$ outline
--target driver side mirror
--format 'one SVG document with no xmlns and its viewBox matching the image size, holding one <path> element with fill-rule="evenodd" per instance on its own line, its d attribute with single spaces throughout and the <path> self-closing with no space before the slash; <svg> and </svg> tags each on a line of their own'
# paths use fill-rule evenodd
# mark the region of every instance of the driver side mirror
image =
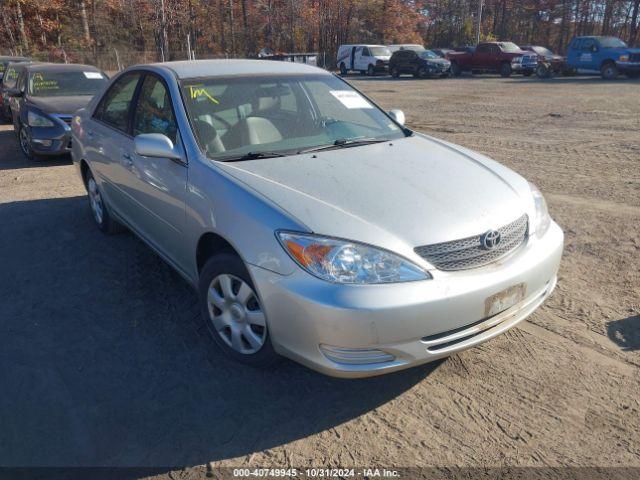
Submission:
<svg viewBox="0 0 640 480">
<path fill-rule="evenodd" d="M 23 92 L 17 89 L 12 89 L 7 92 L 9 97 L 16 98 L 22 97 L 23 96 Z"/>
<path fill-rule="evenodd" d="M 137 155 L 148 157 L 166 158 L 174 160 L 182 160 L 181 155 L 175 151 L 173 143 L 167 136 L 157 133 L 152 133 L 150 134 L 143 134 L 137 135 L 134 139 L 134 150 Z"/>
<path fill-rule="evenodd" d="M 403 111 L 398 109 L 393 109 L 388 112 L 388 115 L 392 118 L 399 124 L 403 126 L 404 126 L 405 122 L 405 115 Z"/>
</svg>

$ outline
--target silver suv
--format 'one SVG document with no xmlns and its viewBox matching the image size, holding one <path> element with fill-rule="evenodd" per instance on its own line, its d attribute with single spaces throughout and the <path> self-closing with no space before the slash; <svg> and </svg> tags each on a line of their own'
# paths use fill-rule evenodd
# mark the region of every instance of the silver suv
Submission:
<svg viewBox="0 0 640 480">
<path fill-rule="evenodd" d="M 257 366 L 271 365 L 281 354 L 329 375 L 355 377 L 384 373 L 431 361 L 484 342 L 516 325 L 537 308 L 553 291 L 563 246 L 563 232 L 550 218 L 541 192 L 516 173 L 477 153 L 406 129 L 402 111 L 385 112 L 343 80 L 323 70 L 304 65 L 266 61 L 222 60 L 166 63 L 133 67 L 118 74 L 105 92 L 73 119 L 73 158 L 88 190 L 91 209 L 100 229 L 111 234 L 126 225 L 198 289 L 203 318 L 218 346 L 238 361 Z"/>
</svg>

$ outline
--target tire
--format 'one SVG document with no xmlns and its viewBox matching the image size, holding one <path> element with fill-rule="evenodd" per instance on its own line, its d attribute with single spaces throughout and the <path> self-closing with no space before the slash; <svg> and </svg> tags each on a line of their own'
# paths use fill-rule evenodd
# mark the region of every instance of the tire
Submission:
<svg viewBox="0 0 640 480">
<path fill-rule="evenodd" d="M 93 175 L 90 170 L 87 170 L 85 177 L 85 186 L 87 190 L 90 208 L 95 222 L 100 230 L 107 235 L 111 235 L 123 232 L 125 229 L 120 223 L 113 219 L 106 204 Z"/>
<path fill-rule="evenodd" d="M 280 358 L 273 348 L 265 315 L 251 278 L 242 260 L 236 255 L 224 253 L 215 255 L 208 260 L 201 271 L 198 290 L 201 313 L 212 339 L 223 352 L 238 362 L 255 367 L 264 368 L 275 364 Z"/>
<path fill-rule="evenodd" d="M 366 74 L 369 76 L 374 76 L 375 74 L 375 67 L 371 64 L 370 63 L 367 69 Z"/>
<path fill-rule="evenodd" d="M 420 67 L 417 71 L 416 74 L 417 78 L 419 78 L 424 79 L 428 77 L 428 73 L 426 69 L 424 67 Z"/>
<path fill-rule="evenodd" d="M 393 67 L 390 72 L 392 78 L 399 78 L 400 74 L 399 70 L 395 67 Z"/>
<path fill-rule="evenodd" d="M 345 64 L 343 63 L 341 63 L 340 66 L 340 75 L 342 76 L 346 76 L 348 75 L 348 71 Z"/>
<path fill-rule="evenodd" d="M 33 153 L 31 146 L 31 138 L 30 134 L 28 130 L 25 126 L 20 125 L 18 132 L 18 138 L 20 149 L 24 157 L 29 161 L 35 161 L 39 159 L 37 155 Z"/>
<path fill-rule="evenodd" d="M 537 66 L 536 70 L 536 74 L 539 78 L 544 79 L 548 78 L 550 77 L 551 69 L 546 66 L 541 64 Z"/>
<path fill-rule="evenodd" d="M 504 78 L 506 78 L 510 77 L 512 73 L 512 69 L 510 64 L 506 62 L 505 62 L 501 64 L 499 71 L 500 76 Z"/>
<path fill-rule="evenodd" d="M 451 74 L 455 77 L 460 77 L 462 72 L 460 67 L 456 62 L 452 62 L 450 68 Z"/>
<path fill-rule="evenodd" d="M 613 80 L 618 77 L 619 73 L 617 66 L 612 62 L 607 62 L 602 65 L 601 70 L 601 75 L 603 79 L 608 80 Z"/>
</svg>

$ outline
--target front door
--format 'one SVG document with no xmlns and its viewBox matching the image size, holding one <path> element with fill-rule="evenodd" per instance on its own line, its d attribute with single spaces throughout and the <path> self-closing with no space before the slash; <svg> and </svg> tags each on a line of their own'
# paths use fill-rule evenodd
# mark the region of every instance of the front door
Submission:
<svg viewBox="0 0 640 480">
<path fill-rule="evenodd" d="M 163 80 L 158 76 L 148 73 L 144 78 L 135 108 L 132 123 L 132 134 L 134 138 L 139 134 L 157 133 L 162 134 L 169 138 L 179 151 L 183 152 L 182 160 L 174 160 L 167 158 L 146 157 L 136 154 L 133 148 L 128 151 L 129 163 L 128 187 L 138 206 L 138 216 L 135 220 L 141 234 L 161 252 L 185 271 L 191 260 L 183 238 L 185 215 L 185 197 L 188 174 L 187 163 L 174 115 L 171 97 Z"/>
</svg>

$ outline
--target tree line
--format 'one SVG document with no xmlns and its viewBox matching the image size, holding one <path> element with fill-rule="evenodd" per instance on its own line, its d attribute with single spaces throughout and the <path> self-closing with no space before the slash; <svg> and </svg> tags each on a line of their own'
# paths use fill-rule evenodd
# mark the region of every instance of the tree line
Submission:
<svg viewBox="0 0 640 480">
<path fill-rule="evenodd" d="M 483 0 L 447 0 L 0 0 L 0 49 L 1 53 L 28 54 L 43 60 L 88 62 L 111 69 L 141 62 L 192 58 L 237 57 L 255 57 L 263 47 L 275 52 L 318 52 L 318 64 L 334 67 L 336 47 L 343 43 L 422 43 L 430 47 L 448 47 L 475 43 L 480 10 L 480 40 L 510 40 L 517 43 L 542 45 L 562 53 L 574 35 L 611 35 L 620 37 L 632 45 L 638 42 L 640 0 Z"/>
</svg>

